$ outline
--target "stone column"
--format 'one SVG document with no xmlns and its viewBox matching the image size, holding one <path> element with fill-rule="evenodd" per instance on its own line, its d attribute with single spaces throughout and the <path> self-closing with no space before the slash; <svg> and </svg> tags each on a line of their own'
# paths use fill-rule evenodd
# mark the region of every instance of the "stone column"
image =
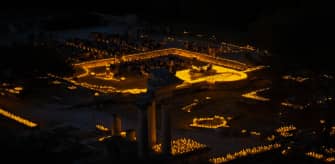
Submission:
<svg viewBox="0 0 335 164">
<path fill-rule="evenodd" d="M 162 153 L 166 155 L 171 155 L 171 126 L 170 113 L 166 106 L 164 105 L 162 105 L 161 110 L 161 119 L 162 141 Z"/>
<path fill-rule="evenodd" d="M 148 107 L 148 132 L 149 146 L 150 150 L 156 143 L 157 145 L 157 139 L 156 122 L 156 101 L 154 98 L 151 103 Z"/>
<path fill-rule="evenodd" d="M 145 108 L 141 108 L 139 109 L 138 110 L 138 120 L 137 135 L 138 153 L 138 157 L 142 159 L 146 157 L 148 152 L 148 128 L 147 115 L 147 111 Z"/>
<path fill-rule="evenodd" d="M 112 128 L 112 136 L 120 136 L 122 128 L 121 125 L 122 127 L 121 123 L 121 119 L 118 115 L 114 114 L 111 116 L 113 117 Z"/>
<path fill-rule="evenodd" d="M 131 141 L 135 141 L 136 139 L 136 131 L 132 129 L 130 130 L 128 130 L 126 134 L 126 138 Z"/>
</svg>

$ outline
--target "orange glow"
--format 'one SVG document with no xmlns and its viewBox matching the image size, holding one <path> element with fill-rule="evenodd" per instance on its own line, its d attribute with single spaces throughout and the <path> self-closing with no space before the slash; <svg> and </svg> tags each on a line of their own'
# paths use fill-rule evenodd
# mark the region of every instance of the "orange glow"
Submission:
<svg viewBox="0 0 335 164">
<path fill-rule="evenodd" d="M 194 127 L 196 127 L 205 128 L 214 129 L 222 127 L 230 127 L 227 124 L 227 122 L 224 117 L 215 115 L 214 117 L 199 118 L 195 118 L 193 119 L 193 123 L 188 126 Z"/>
<path fill-rule="evenodd" d="M 179 138 L 181 139 L 178 139 L 171 141 L 172 147 L 172 155 L 179 155 L 195 151 L 202 149 L 207 147 L 207 146 L 196 141 L 191 139 L 183 138 Z M 157 144 L 152 147 L 152 148 L 154 152 L 159 153 L 161 152 L 162 144 Z"/>
<path fill-rule="evenodd" d="M 35 123 L 20 117 L 21 116 L 17 116 L 11 113 L 0 108 L 0 114 L 6 117 L 16 121 L 24 125 L 32 128 L 37 126 L 37 124 Z"/>
<path fill-rule="evenodd" d="M 316 159 L 326 162 L 335 162 L 335 157 L 331 156 L 330 157 L 326 157 L 326 156 L 320 153 L 314 152 L 308 152 L 304 154 L 307 156 L 315 159 Z"/>
<path fill-rule="evenodd" d="M 269 141 L 273 141 L 275 139 L 275 135 L 270 135 L 272 136 L 268 136 L 267 139 Z"/>
<path fill-rule="evenodd" d="M 104 136 L 97 139 L 99 140 L 97 141 L 101 142 L 107 139 L 113 137 L 111 136 Z"/>
<path fill-rule="evenodd" d="M 126 133 L 127 132 L 123 131 L 120 133 L 121 137 L 126 137 Z"/>
<path fill-rule="evenodd" d="M 52 81 L 52 84 L 58 85 L 62 83 L 61 82 L 57 80 L 53 80 L 55 81 Z"/>
<path fill-rule="evenodd" d="M 319 153 L 313 152 L 307 152 L 306 155 L 313 158 L 317 159 L 321 159 L 324 158 L 324 155 Z"/>
<path fill-rule="evenodd" d="M 209 162 L 217 164 L 219 163 L 223 163 L 228 162 L 234 160 L 238 158 L 244 157 L 250 155 L 252 155 L 268 151 L 282 147 L 280 146 L 282 145 L 275 143 L 277 144 L 272 144 L 264 146 L 259 146 L 251 148 L 243 149 L 237 152 L 233 153 L 229 153 L 224 156 L 221 157 L 217 157 L 209 159 Z"/>
<path fill-rule="evenodd" d="M 268 101 L 271 99 L 263 97 L 257 95 L 258 92 L 260 92 L 270 89 L 268 88 L 263 88 L 265 89 L 261 89 L 249 92 L 242 95 L 242 97 L 248 98 L 260 101 Z"/>
<path fill-rule="evenodd" d="M 260 132 L 252 131 L 250 133 L 251 135 L 260 136 L 262 134 Z"/>
<path fill-rule="evenodd" d="M 18 91 L 22 91 L 23 89 L 23 87 L 17 86 L 19 87 L 15 87 L 14 90 Z"/>
<path fill-rule="evenodd" d="M 294 77 L 290 75 L 286 75 L 282 77 L 283 79 L 287 80 L 291 80 L 301 83 L 309 79 L 310 78 L 299 77 L 301 76 Z"/>
<path fill-rule="evenodd" d="M 191 109 L 199 103 L 196 102 L 194 102 L 190 104 L 183 107 L 182 108 L 183 111 L 191 112 Z"/>
<path fill-rule="evenodd" d="M 303 110 L 304 108 L 304 106 L 290 103 L 288 102 L 281 102 L 281 105 L 286 107 L 290 107 L 290 108 Z"/>
<path fill-rule="evenodd" d="M 257 71 L 263 69 L 270 67 L 268 66 L 255 66 L 257 67 L 252 67 L 247 69 L 243 71 L 245 73 Z"/>
<path fill-rule="evenodd" d="M 103 136 L 98 138 L 98 141 L 101 142 L 102 142 L 107 139 L 113 137 L 110 135 L 106 136 Z M 102 126 L 102 124 L 100 127 L 100 125 L 96 125 L 97 129 L 101 130 L 102 131 L 109 131 L 109 129 Z M 124 131 L 123 130 L 120 134 L 122 138 L 125 138 L 126 136 L 126 132 Z M 99 126 L 99 128 L 97 127 Z M 136 141 L 136 138 L 135 139 Z"/>
<path fill-rule="evenodd" d="M 102 125 L 97 124 L 96 127 L 98 130 L 106 132 L 110 130 Z"/>
<path fill-rule="evenodd" d="M 328 162 L 335 162 L 335 157 L 328 157 L 323 161 Z"/>
<path fill-rule="evenodd" d="M 63 78 L 49 73 L 48 76 L 55 78 L 61 79 L 73 84 L 79 86 L 86 88 L 103 93 L 123 93 L 128 94 L 126 93 L 132 94 L 136 94 L 145 93 L 147 92 L 147 88 L 142 88 L 144 89 L 139 88 L 125 89 L 116 89 L 115 87 L 103 85 L 99 85 L 89 84 L 85 82 L 82 82 L 80 83 L 76 81 L 71 78 Z M 70 86 L 72 89 L 76 86 Z"/>
<path fill-rule="evenodd" d="M 181 70 L 176 72 L 175 76 L 182 80 L 186 83 L 190 83 L 192 84 L 202 82 L 214 83 L 217 82 L 226 82 L 242 80 L 247 78 L 247 76 L 245 73 L 231 69 L 220 66 L 214 65 L 211 68 L 217 72 L 213 75 L 210 75 L 192 79 L 190 71 L 191 71 L 191 69 L 187 69 Z"/>
<path fill-rule="evenodd" d="M 288 126 L 284 126 L 277 129 L 276 128 L 276 132 L 280 134 L 281 136 L 286 137 L 290 137 L 294 135 L 290 133 L 288 133 L 297 129 L 295 126 L 291 125 Z"/>
</svg>

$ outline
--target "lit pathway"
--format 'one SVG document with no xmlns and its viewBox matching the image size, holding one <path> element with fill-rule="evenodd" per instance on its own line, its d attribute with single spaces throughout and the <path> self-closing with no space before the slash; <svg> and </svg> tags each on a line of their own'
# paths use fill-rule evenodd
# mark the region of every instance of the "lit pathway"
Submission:
<svg viewBox="0 0 335 164">
<path fill-rule="evenodd" d="M 37 126 L 37 124 L 26 119 L 16 115 L 5 110 L 1 108 L 0 109 L 0 115 L 1 115 L 8 118 L 13 120 L 24 125 L 28 127 L 31 127 L 32 128 Z"/>
</svg>

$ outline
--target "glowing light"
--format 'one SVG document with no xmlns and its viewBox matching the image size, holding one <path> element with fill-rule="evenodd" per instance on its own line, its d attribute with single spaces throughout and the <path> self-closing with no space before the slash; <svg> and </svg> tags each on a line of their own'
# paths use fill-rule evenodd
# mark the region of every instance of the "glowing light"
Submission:
<svg viewBox="0 0 335 164">
<path fill-rule="evenodd" d="M 191 83 L 191 84 L 203 82 L 211 83 L 220 82 L 228 82 L 242 80 L 247 78 L 247 76 L 245 73 L 231 69 L 215 65 L 213 65 L 212 68 L 216 73 L 212 75 L 202 76 L 195 78 L 192 77 L 192 73 L 190 73 L 191 69 L 186 69 L 178 71 L 177 70 L 175 76 L 182 80 L 186 83 Z"/>
<path fill-rule="evenodd" d="M 242 97 L 248 98 L 260 101 L 268 101 L 271 99 L 263 97 L 257 95 L 258 92 L 262 92 L 269 89 L 270 88 L 263 88 L 265 89 L 261 89 L 249 92 L 242 95 Z"/>
<path fill-rule="evenodd" d="M 127 132 L 124 131 L 120 132 L 121 137 L 126 137 L 126 133 Z"/>
<path fill-rule="evenodd" d="M 250 133 L 251 135 L 260 136 L 262 134 L 260 132 L 252 131 Z"/>
<path fill-rule="evenodd" d="M 98 138 L 98 141 L 102 142 L 103 141 L 107 139 L 113 137 L 111 136 L 105 136 Z"/>
<path fill-rule="evenodd" d="M 331 154 L 335 153 L 335 148 L 326 148 L 325 151 L 326 153 Z"/>
<path fill-rule="evenodd" d="M 20 94 L 20 91 L 12 89 L 10 89 L 6 90 L 10 93 L 15 94 Z"/>
<path fill-rule="evenodd" d="M 171 141 L 172 146 L 171 151 L 172 155 L 179 155 L 191 152 L 197 151 L 203 149 L 207 147 L 205 144 L 202 144 L 194 140 L 185 138 L 181 138 L 179 139 L 178 139 Z M 152 147 L 152 148 L 154 152 L 159 153 L 162 151 L 162 144 L 157 144 Z"/>
<path fill-rule="evenodd" d="M 230 127 L 227 125 L 227 121 L 223 118 L 225 117 L 215 115 L 214 117 L 197 118 L 195 118 L 193 119 L 193 123 L 188 126 L 194 127 L 205 128 L 214 129 L 222 127 Z"/>
<path fill-rule="evenodd" d="M 264 146 L 260 146 L 244 149 L 241 150 L 237 152 L 233 153 L 229 153 L 224 156 L 220 157 L 211 158 L 210 157 L 209 162 L 217 164 L 219 163 L 223 163 L 228 162 L 234 160 L 238 158 L 244 157 L 250 155 L 252 155 L 268 151 L 282 147 L 280 146 L 282 145 L 275 143 L 277 144 L 272 144 Z"/>
<path fill-rule="evenodd" d="M 247 73 L 256 71 L 266 68 L 270 67 L 268 66 L 258 66 L 254 67 L 248 68 L 242 72 Z"/>
<path fill-rule="evenodd" d="M 98 130 L 106 132 L 110 130 L 102 125 L 97 124 L 96 127 Z"/>
<path fill-rule="evenodd" d="M 317 159 L 321 159 L 325 157 L 323 156 L 325 155 L 314 152 L 309 152 L 305 153 L 307 156 Z"/>
<path fill-rule="evenodd" d="M 78 88 L 77 87 L 73 85 L 66 87 L 70 90 L 74 90 Z"/>
<path fill-rule="evenodd" d="M 197 105 L 199 103 L 196 102 L 194 102 L 190 104 L 183 107 L 182 108 L 183 111 L 191 112 L 191 109 Z"/>
<path fill-rule="evenodd" d="M 295 126 L 291 125 L 288 126 L 284 126 L 277 129 L 276 128 L 276 132 L 280 134 L 281 136 L 286 137 L 290 137 L 294 135 L 288 132 L 293 131 L 297 129 Z"/>
<path fill-rule="evenodd" d="M 294 104 L 287 102 L 281 102 L 281 105 L 286 107 L 290 107 L 290 108 L 303 110 L 305 107 L 301 105 Z"/>
<path fill-rule="evenodd" d="M 335 162 L 335 157 L 328 157 L 323 161 L 328 162 Z"/>
<path fill-rule="evenodd" d="M 333 162 L 335 161 L 335 157 L 327 157 L 324 155 L 320 153 L 312 152 L 309 152 L 305 153 L 306 156 L 316 159 L 326 162 Z"/>
<path fill-rule="evenodd" d="M 77 78 L 81 78 L 89 75 L 89 69 L 87 67 L 83 66 L 81 67 L 84 71 L 85 72 L 76 76 Z"/>
<path fill-rule="evenodd" d="M 281 153 L 283 155 L 287 155 L 288 153 L 288 151 L 286 150 L 282 150 Z"/>
<path fill-rule="evenodd" d="M 124 55 L 122 60 L 130 61 L 147 59 L 174 54 L 182 57 L 191 58 L 191 59 L 195 58 L 200 61 L 213 64 L 212 69 L 216 71 L 216 74 L 195 79 L 196 80 L 191 80 L 188 74 L 188 70 L 177 71 L 176 76 L 181 78 L 186 83 L 196 83 L 204 81 L 210 83 L 232 81 L 242 80 L 247 78 L 247 74 L 241 71 L 236 70 L 246 70 L 249 66 L 243 63 L 236 61 L 218 57 L 214 57 L 207 54 L 199 53 L 176 48 L 169 48 L 167 49 L 157 50 L 153 51 L 138 53 L 134 54 Z M 147 92 L 147 88 L 139 89 L 141 88 L 125 89 L 118 89 L 114 87 L 110 86 L 102 86 L 91 84 L 85 83 L 80 83 L 70 78 L 66 78 L 68 82 L 70 82 L 75 85 L 80 86 L 97 91 L 104 93 L 120 93 L 139 94 Z M 89 75 L 89 69 L 113 64 L 120 63 L 121 59 L 111 58 L 95 60 L 74 64 L 74 67 L 80 68 L 84 70 L 84 72 L 76 76 L 76 78 L 81 78 Z M 67 41 L 66 45 L 73 46 L 79 46 L 74 43 L 68 42 Z M 86 47 L 87 50 L 93 51 L 97 51 L 98 49 Z M 104 76 L 103 80 L 116 80 L 113 78 L 105 78 Z M 177 88 L 184 87 L 188 85 L 181 85 L 176 87 Z M 120 80 L 125 80 L 125 78 L 121 76 Z M 96 74 L 91 72 L 91 74 Z"/>
<path fill-rule="evenodd" d="M 301 83 L 309 79 L 310 78 L 298 77 L 300 76 L 294 77 L 290 75 L 285 75 L 281 77 L 286 80 L 291 80 Z"/>
<path fill-rule="evenodd" d="M 95 96 L 99 96 L 100 95 L 99 92 L 95 92 L 94 95 Z"/>
<path fill-rule="evenodd" d="M 272 136 L 268 136 L 267 139 L 269 141 L 273 141 L 275 139 L 275 135 L 270 135 Z"/>
<path fill-rule="evenodd" d="M 14 90 L 18 91 L 22 91 L 23 89 L 23 87 L 17 86 L 19 87 L 15 87 Z"/>
<path fill-rule="evenodd" d="M 52 84 L 58 85 L 62 83 L 61 82 L 57 80 L 53 80 L 55 81 L 52 81 Z"/>
<path fill-rule="evenodd" d="M 92 90 L 103 93 L 117 93 L 132 94 L 136 94 L 145 93 L 147 92 L 147 88 L 139 89 L 141 88 L 123 89 L 116 89 L 115 87 L 103 85 L 99 85 L 89 84 L 85 82 L 82 82 L 80 83 L 76 81 L 71 78 L 63 78 L 52 74 L 48 74 L 48 76 L 55 78 L 58 78 L 64 80 L 73 84 L 79 86 Z"/>
<path fill-rule="evenodd" d="M 0 114 L 6 117 L 16 121 L 24 125 L 32 128 L 37 126 L 37 124 L 21 117 L 19 116 L 17 116 L 11 113 L 0 108 Z"/>
</svg>

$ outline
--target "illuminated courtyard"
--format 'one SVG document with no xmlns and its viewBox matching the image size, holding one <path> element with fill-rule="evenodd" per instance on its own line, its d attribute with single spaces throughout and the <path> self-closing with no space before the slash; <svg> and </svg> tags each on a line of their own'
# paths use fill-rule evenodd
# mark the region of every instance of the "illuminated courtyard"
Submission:
<svg viewBox="0 0 335 164">
<path fill-rule="evenodd" d="M 86 62 L 74 64 L 75 68 L 78 73 L 74 78 L 62 78 L 77 85 L 105 93 L 124 93 L 137 94 L 144 93 L 148 90 L 146 85 L 149 73 L 144 71 L 142 68 L 134 68 L 138 70 L 131 69 L 132 71 L 141 72 L 141 76 L 135 74 L 126 70 L 121 70 L 121 68 L 115 68 L 122 73 L 119 77 L 115 77 L 115 71 L 110 68 L 125 63 L 129 65 L 135 62 L 145 62 L 148 60 L 153 60 L 156 58 L 162 58 L 172 56 L 176 58 L 181 57 L 190 61 L 196 59 L 199 66 L 192 65 L 188 68 L 184 66 L 175 71 L 175 76 L 184 81 L 181 85 L 177 86 L 177 88 L 199 83 L 211 83 L 211 84 L 227 82 L 232 82 L 246 79 L 248 75 L 242 71 L 246 70 L 250 67 L 242 63 L 221 58 L 217 59 L 214 58 L 205 54 L 201 54 L 184 50 L 171 48 L 172 49 L 166 49 L 143 53 L 126 55 L 119 59 L 114 58 L 99 60 L 88 61 Z M 171 60 L 166 59 L 164 64 L 169 68 L 174 69 L 173 65 L 169 66 Z M 211 70 L 205 70 L 209 65 Z"/>
</svg>

